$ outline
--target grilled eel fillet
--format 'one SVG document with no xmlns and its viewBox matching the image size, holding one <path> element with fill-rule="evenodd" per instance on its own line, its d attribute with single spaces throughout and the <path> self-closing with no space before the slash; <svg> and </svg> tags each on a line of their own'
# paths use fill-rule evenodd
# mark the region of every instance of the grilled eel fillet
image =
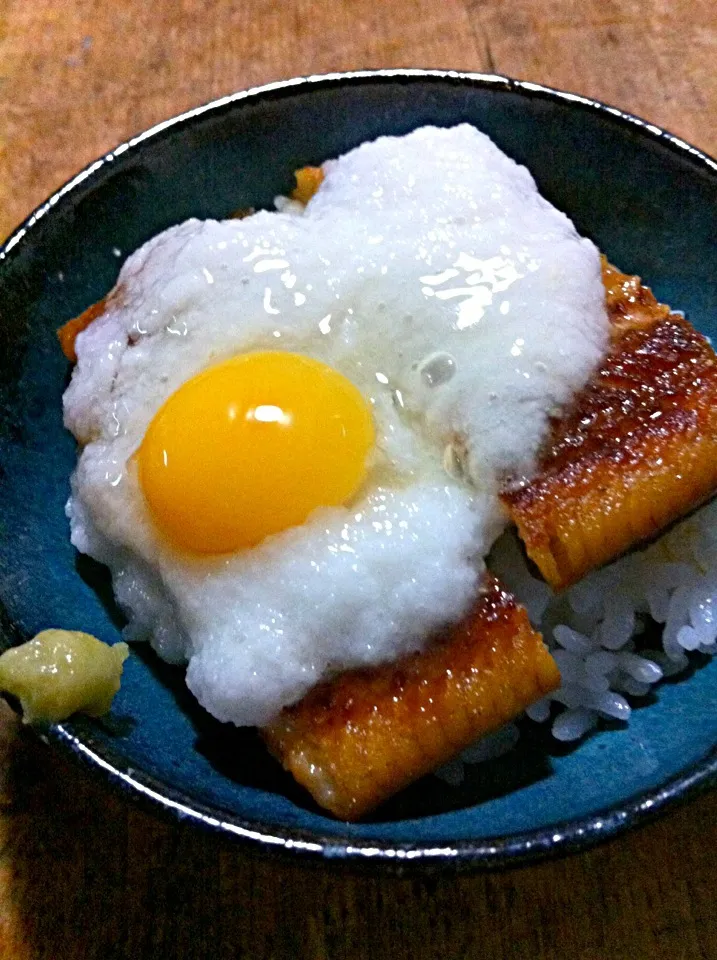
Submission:
<svg viewBox="0 0 717 960">
<path fill-rule="evenodd" d="M 295 706 L 285 709 L 263 735 L 271 751 L 315 799 L 341 819 L 354 821 L 421 776 L 428 773 L 483 735 L 497 729 L 559 685 L 560 674 L 540 635 L 530 625 L 526 611 L 489 575 L 470 614 L 438 638 L 426 651 L 385 666 L 345 672 L 333 681 L 319 685 Z"/>
<path fill-rule="evenodd" d="M 710 497 L 717 487 L 717 358 L 709 342 L 684 319 L 659 303 L 638 278 L 625 275 L 603 261 L 603 277 L 613 340 L 607 357 L 565 416 L 553 421 L 550 437 L 541 455 L 537 475 L 527 484 L 502 495 L 529 555 L 553 589 L 565 588 L 635 545 L 654 536 Z"/>
<path fill-rule="evenodd" d="M 60 346 L 66 358 L 73 364 L 77 362 L 77 356 L 75 346 L 76 339 L 79 333 L 86 329 L 92 322 L 104 313 L 107 303 L 108 297 L 105 297 L 91 305 L 80 315 L 68 321 L 56 331 Z"/>
</svg>

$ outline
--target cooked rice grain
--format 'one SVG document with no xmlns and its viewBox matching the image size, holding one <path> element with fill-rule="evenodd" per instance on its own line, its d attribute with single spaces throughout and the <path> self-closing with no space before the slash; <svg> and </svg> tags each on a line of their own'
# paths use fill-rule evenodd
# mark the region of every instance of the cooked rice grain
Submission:
<svg viewBox="0 0 717 960">
<path fill-rule="evenodd" d="M 494 549 L 491 568 L 528 608 L 533 623 L 541 628 L 561 670 L 564 684 L 550 697 L 531 708 L 527 714 L 534 720 L 545 721 L 552 716 L 552 731 L 559 740 L 579 739 L 602 718 L 629 720 L 631 700 L 648 695 L 663 677 L 681 673 L 689 663 L 688 653 L 695 651 L 713 655 L 717 648 L 717 503 L 703 508 L 649 546 L 591 574 L 559 597 L 553 594 L 531 574 L 514 533 L 504 536 Z M 646 620 L 663 625 L 661 648 L 636 650 L 635 636 L 643 632 Z M 557 716 L 547 708 L 550 700 L 566 707 Z"/>
</svg>

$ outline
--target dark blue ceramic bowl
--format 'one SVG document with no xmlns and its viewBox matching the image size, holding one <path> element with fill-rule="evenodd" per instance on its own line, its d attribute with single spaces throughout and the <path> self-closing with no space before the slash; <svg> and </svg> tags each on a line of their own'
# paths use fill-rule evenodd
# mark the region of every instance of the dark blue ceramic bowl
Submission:
<svg viewBox="0 0 717 960">
<path fill-rule="evenodd" d="M 62 429 L 61 398 L 69 372 L 53 331 L 112 287 L 124 256 L 162 229 L 191 216 L 220 218 L 241 207 L 270 205 L 274 196 L 290 188 L 295 167 L 325 160 L 379 134 L 402 134 L 422 124 L 473 123 L 532 171 L 542 191 L 621 268 L 644 276 L 661 299 L 685 310 L 698 328 L 717 335 L 717 285 L 714 280 L 717 165 L 698 151 L 649 124 L 593 101 L 497 77 L 414 71 L 393 71 L 295 80 L 228 97 L 156 127 L 98 160 L 51 198 L 12 236 L 0 253 L 0 631 L 4 645 L 18 641 L 49 625 L 79 628 L 115 642 L 121 629 L 105 570 L 74 554 L 63 510 L 75 457 L 74 440 Z M 285 851 L 313 860 L 436 867 L 497 866 L 578 848 L 629 827 L 713 781 L 717 771 L 717 664 L 697 664 L 688 683 L 663 684 L 655 701 L 635 711 L 628 727 L 603 730 L 571 750 L 560 747 L 530 724 L 514 753 L 472 769 L 459 789 L 429 777 L 386 805 L 372 821 L 346 825 L 323 815 L 266 754 L 254 733 L 221 726 L 200 709 L 184 689 L 181 672 L 161 664 L 148 650 L 134 649 L 111 717 L 101 722 L 82 718 L 51 728 L 49 736 L 128 793 L 176 816 L 230 835 L 254 850 Z"/>
</svg>

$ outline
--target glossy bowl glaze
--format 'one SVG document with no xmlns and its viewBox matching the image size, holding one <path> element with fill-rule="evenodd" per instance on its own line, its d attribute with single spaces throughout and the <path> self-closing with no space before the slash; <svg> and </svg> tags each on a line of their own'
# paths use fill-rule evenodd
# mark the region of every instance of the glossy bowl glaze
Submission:
<svg viewBox="0 0 717 960">
<path fill-rule="evenodd" d="M 190 216 L 223 218 L 238 208 L 270 206 L 275 195 L 290 189 L 294 168 L 320 162 L 381 134 L 403 134 L 422 124 L 473 123 L 533 173 L 543 193 L 623 269 L 643 275 L 661 299 L 684 310 L 699 329 L 717 336 L 717 286 L 714 282 L 714 224 L 717 213 L 717 165 L 700 152 L 652 125 L 590 100 L 499 77 L 416 71 L 390 71 L 298 79 L 236 94 L 159 125 L 92 164 L 37 210 L 0 250 L 0 629 L 3 645 L 18 641 L 49 625 L 79 628 L 114 642 L 122 630 L 105 569 L 74 553 L 63 508 L 75 459 L 74 441 L 62 428 L 61 397 L 70 372 L 56 342 L 55 329 L 110 289 L 125 256 L 159 231 Z M 654 701 L 635 710 L 629 726 L 603 729 L 575 747 L 561 746 L 531 723 L 513 753 L 470 769 L 463 785 L 455 789 L 430 776 L 391 801 L 370 821 L 348 826 L 324 815 L 266 753 L 255 733 L 222 726 L 200 709 L 184 688 L 182 671 L 161 664 L 148 649 L 134 648 L 111 716 L 101 722 L 82 718 L 51 728 L 47 735 L 136 799 L 235 838 L 256 851 L 290 852 L 301 858 L 406 869 L 411 864 L 436 869 L 506 865 L 582 847 L 638 823 L 714 780 L 717 773 L 717 663 L 697 663 L 688 682 L 664 683 Z"/>
</svg>

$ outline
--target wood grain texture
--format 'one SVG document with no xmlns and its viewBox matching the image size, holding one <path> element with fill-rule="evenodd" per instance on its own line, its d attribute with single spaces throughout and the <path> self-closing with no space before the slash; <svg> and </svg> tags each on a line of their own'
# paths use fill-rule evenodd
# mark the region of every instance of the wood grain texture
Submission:
<svg viewBox="0 0 717 960">
<path fill-rule="evenodd" d="M 709 960 L 717 955 L 717 914 L 713 906 L 717 836 L 717 796 L 703 798 L 638 832 L 580 856 L 508 873 L 439 880 L 391 880 L 318 873 L 299 866 L 253 861 L 213 838 L 158 821 L 126 805 L 26 733 L 6 714 L 0 716 L 0 959 L 16 960 L 106 960 L 110 958 L 309 958 L 313 960 L 457 958 L 596 960 Z M 713 153 L 717 152 L 717 16 L 713 0 L 317 0 L 112 0 L 0 0 L 0 233 L 6 233 L 63 180 L 119 141 L 176 112 L 238 88 L 302 73 L 365 67 L 416 66 L 496 71 L 581 92 L 637 112 Z"/>
<path fill-rule="evenodd" d="M 245 958 L 348 960 L 365 957 L 400 960 L 447 957 L 452 960 L 561 958 L 567 960 L 708 960 L 716 955 L 717 929 L 713 904 L 716 801 L 706 797 L 639 831 L 580 856 L 507 873 L 436 879 L 382 879 L 321 872 L 307 867 L 251 860 L 213 837 L 160 822 L 126 805 L 70 762 L 46 748 L 26 731 L 20 736 L 6 718 L 2 745 L 5 779 L 0 797 L 0 957 L 16 960 L 103 960 L 110 958 Z"/>
</svg>

